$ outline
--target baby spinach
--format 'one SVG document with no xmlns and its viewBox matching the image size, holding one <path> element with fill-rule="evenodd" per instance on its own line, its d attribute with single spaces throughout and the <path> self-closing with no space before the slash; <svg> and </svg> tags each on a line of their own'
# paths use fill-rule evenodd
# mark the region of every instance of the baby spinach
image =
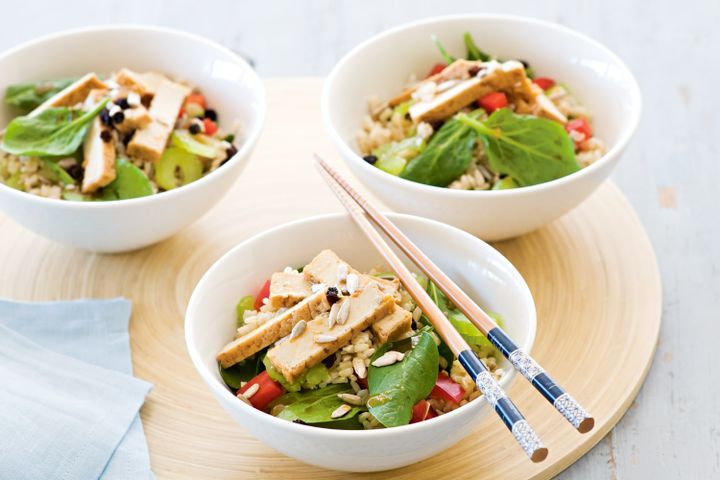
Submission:
<svg viewBox="0 0 720 480">
<path fill-rule="evenodd" d="M 264 370 L 263 360 L 264 352 L 257 353 L 258 354 L 228 368 L 223 368 L 219 365 L 221 378 L 231 389 L 239 389 L 241 386 L 241 382 L 247 382 Z"/>
<path fill-rule="evenodd" d="M 505 108 L 494 112 L 486 121 L 480 121 L 467 115 L 461 114 L 456 117 L 459 122 L 474 129 L 483 140 L 490 165 L 495 172 L 510 175 L 521 187 L 547 182 L 571 174 L 581 169 L 575 157 L 573 141 L 560 123 L 550 120 L 529 115 L 518 115 Z"/>
<path fill-rule="evenodd" d="M 423 151 L 410 161 L 400 176 L 405 179 L 421 183 L 438 186 L 446 186 L 466 171 L 472 160 L 473 150 L 477 137 L 475 129 L 454 118 L 444 123 L 440 129 L 435 133 Z M 478 113 L 472 113 L 473 116 L 481 114 L 482 110 Z"/>
<path fill-rule="evenodd" d="M 150 182 L 144 172 L 124 158 L 118 157 L 115 164 L 116 178 L 109 184 L 102 189 L 101 199 L 107 201 L 129 199 L 151 195 L 154 193 Z"/>
<path fill-rule="evenodd" d="M 332 418 L 331 414 L 345 402 L 337 396 L 342 393 L 355 393 L 348 384 L 333 384 L 316 390 L 306 390 L 288 393 L 276 400 L 273 404 L 281 404 L 286 406 L 277 416 L 283 419 L 291 421 L 299 420 L 305 423 L 311 424 L 324 423 L 348 420 L 365 409 L 359 406 L 353 406 L 348 413 L 337 419 Z"/>
<path fill-rule="evenodd" d="M 15 106 L 25 113 L 29 112 L 37 107 L 75 81 L 75 79 L 57 79 L 55 80 L 45 81 L 33 83 L 10 85 L 6 90 L 4 99 L 7 104 Z"/>
<path fill-rule="evenodd" d="M 47 109 L 35 116 L 22 116 L 14 118 L 7 126 L 3 140 L 2 149 L 10 154 L 30 156 L 56 156 L 69 155 L 75 152 L 81 144 L 92 120 L 105 106 L 109 99 L 105 99 L 92 109 L 77 116 L 75 111 L 64 107 Z"/>
<path fill-rule="evenodd" d="M 467 51 L 467 60 L 479 60 L 485 62 L 491 59 L 490 55 L 484 52 L 478 48 L 469 32 L 465 32 L 463 36 L 464 43 L 466 47 Z"/>
<path fill-rule="evenodd" d="M 438 349 L 431 335 L 424 331 L 419 334 L 417 343 L 412 350 L 408 351 L 402 361 L 383 367 L 369 366 L 368 378 L 369 398 L 367 404 L 369 410 L 376 419 L 386 427 L 390 427 L 408 424 L 411 418 L 413 406 L 428 395 L 434 386 L 438 376 Z M 372 362 L 394 346 L 391 342 L 379 348 L 372 358 Z"/>
</svg>

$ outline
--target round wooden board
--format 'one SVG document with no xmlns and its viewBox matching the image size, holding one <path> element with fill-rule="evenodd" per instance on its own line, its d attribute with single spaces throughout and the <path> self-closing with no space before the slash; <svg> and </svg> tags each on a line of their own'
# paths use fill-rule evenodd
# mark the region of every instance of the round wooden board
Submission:
<svg viewBox="0 0 720 480">
<path fill-rule="evenodd" d="M 608 182 L 576 210 L 538 232 L 494 245 L 516 265 L 532 289 L 538 311 L 538 334 L 533 353 L 546 369 L 597 417 L 596 429 L 585 435 L 576 434 L 524 380 L 516 380 L 509 392 L 551 451 L 544 463 L 530 464 L 495 417 L 491 415 L 473 435 L 439 456 L 399 470 L 357 476 L 314 468 L 279 454 L 247 434 L 218 405 L 196 373 L 186 352 L 183 331 L 183 315 L 194 285 L 213 262 L 234 245 L 253 234 L 286 221 L 342 209 L 312 167 L 311 153 L 318 152 L 343 171 L 344 167 L 324 133 L 318 108 L 322 81 L 315 79 L 267 81 L 269 113 L 265 132 L 248 167 L 223 202 L 190 227 L 166 242 L 137 252 L 117 255 L 96 255 L 78 251 L 44 240 L 0 215 L 1 297 L 22 300 L 41 300 L 125 296 L 133 301 L 131 337 L 135 374 L 155 385 L 141 413 L 149 444 L 153 469 L 158 478 L 259 479 L 356 478 L 437 479 L 550 478 L 571 464 L 607 434 L 631 404 L 649 369 L 657 341 L 661 314 L 660 281 L 653 250 L 635 214 L 617 188 Z"/>
</svg>

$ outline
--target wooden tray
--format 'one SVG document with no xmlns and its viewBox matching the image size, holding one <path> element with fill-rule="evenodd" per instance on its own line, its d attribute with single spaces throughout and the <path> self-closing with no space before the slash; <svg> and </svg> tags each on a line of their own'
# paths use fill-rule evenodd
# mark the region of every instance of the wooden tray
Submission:
<svg viewBox="0 0 720 480">
<path fill-rule="evenodd" d="M 288 220 L 339 210 L 340 206 L 311 166 L 311 153 L 319 152 L 344 171 L 322 128 L 319 111 L 320 79 L 267 81 L 269 112 L 266 130 L 247 169 L 223 202 L 192 226 L 166 242 L 138 252 L 118 255 L 95 255 L 76 251 L 38 237 L 0 216 L 0 263 L 3 273 L 0 282 L 0 297 L 28 300 L 126 296 L 134 301 L 131 334 L 135 374 L 155 385 L 141 413 L 157 478 L 237 479 L 376 478 L 420 479 L 453 478 L 550 478 L 571 464 L 607 434 L 631 404 L 650 366 L 658 336 L 661 308 L 660 281 L 653 250 L 633 211 L 617 188 L 608 182 L 578 208 L 550 226 L 521 238 L 495 244 L 521 271 L 533 292 L 538 310 L 538 332 L 533 355 L 596 416 L 597 426 L 590 434 L 578 435 L 524 380 L 516 380 L 509 392 L 548 446 L 551 454 L 543 464 L 530 464 L 495 417 L 490 415 L 473 436 L 439 456 L 396 471 L 356 476 L 311 467 L 277 453 L 247 434 L 223 411 L 197 375 L 186 353 L 183 331 L 183 314 L 195 283 L 218 257 L 248 236 Z"/>
</svg>

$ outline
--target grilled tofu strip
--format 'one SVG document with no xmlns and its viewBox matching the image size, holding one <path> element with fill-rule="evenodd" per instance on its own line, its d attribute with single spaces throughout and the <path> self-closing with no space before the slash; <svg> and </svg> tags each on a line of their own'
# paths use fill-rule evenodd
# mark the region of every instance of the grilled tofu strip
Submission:
<svg viewBox="0 0 720 480">
<path fill-rule="evenodd" d="M 303 274 L 296 272 L 278 272 L 271 276 L 269 299 L 271 306 L 276 309 L 291 307 L 312 294 L 311 285 L 305 278 Z"/>
<path fill-rule="evenodd" d="M 122 68 L 114 75 L 114 81 L 119 85 L 137 93 L 142 96 L 150 93 L 150 88 L 145 82 L 139 74 L 126 68 Z"/>
<path fill-rule="evenodd" d="M 395 305 L 390 314 L 372 324 L 372 329 L 379 343 L 383 344 L 389 341 L 395 340 L 410 331 L 412 323 L 412 314 L 408 311 L 396 305 Z"/>
<path fill-rule="evenodd" d="M 128 155 L 134 158 L 156 163 L 160 158 L 163 152 L 185 98 L 191 92 L 188 87 L 166 79 L 159 87 L 152 100 L 149 110 L 152 121 L 143 128 L 136 131 L 129 143 L 127 149 Z"/>
<path fill-rule="evenodd" d="M 464 80 L 468 79 L 476 74 L 484 63 L 480 61 L 473 61 L 462 59 L 458 59 L 440 72 L 425 79 L 402 92 L 401 94 L 388 101 L 388 106 L 393 107 L 410 100 L 413 94 L 423 82 L 432 82 L 439 85 L 444 82 L 454 80 Z"/>
<path fill-rule="evenodd" d="M 107 85 L 99 79 L 95 73 L 88 73 L 76 81 L 47 100 L 32 111 L 28 116 L 35 116 L 47 109 L 59 107 L 70 107 L 81 103 L 85 101 L 91 91 L 95 89 L 106 89 Z"/>
<path fill-rule="evenodd" d="M 371 283 L 376 285 L 385 293 L 389 295 L 396 295 L 399 288 L 399 280 L 387 280 L 360 273 L 360 272 L 352 268 L 349 264 L 338 257 L 332 250 L 327 249 L 322 251 L 307 265 L 303 268 L 303 274 L 308 281 L 314 283 L 322 283 L 328 286 L 344 286 L 345 279 L 340 279 L 339 274 L 341 270 L 348 274 L 353 273 L 359 276 L 359 287 L 362 288 Z"/>
<path fill-rule="evenodd" d="M 342 303 L 349 302 L 349 312 L 346 320 L 329 327 L 327 314 L 320 315 L 308 322 L 303 333 L 295 338 L 286 340 L 276 345 L 268 351 L 267 356 L 274 368 L 281 372 L 288 382 L 294 382 L 307 370 L 338 350 L 351 341 L 353 336 L 364 330 L 377 321 L 391 313 L 395 303 L 393 297 L 385 294 L 375 285 L 368 285 L 368 287 L 357 291 L 352 295 L 341 300 L 334 309 L 340 310 Z"/>
<path fill-rule="evenodd" d="M 320 314 L 329 311 L 330 307 L 326 297 L 327 290 L 322 290 L 308 297 L 296 305 L 264 323 L 254 330 L 238 338 L 226 345 L 216 358 L 225 369 L 251 356 L 290 333 L 294 325 L 301 320 L 308 321 Z"/>
<path fill-rule="evenodd" d="M 116 178 L 115 163 L 116 152 L 113 138 L 106 142 L 101 138 L 102 132 L 105 128 L 97 116 L 92 122 L 84 140 L 83 147 L 84 158 L 83 162 L 84 174 L 81 189 L 82 193 L 91 193 L 102 187 L 106 186 Z"/>
<path fill-rule="evenodd" d="M 123 122 L 119 124 L 115 124 L 115 128 L 122 133 L 127 133 L 144 128 L 152 122 L 152 118 L 147 110 L 144 106 L 141 105 L 123 110 L 124 116 Z"/>
</svg>

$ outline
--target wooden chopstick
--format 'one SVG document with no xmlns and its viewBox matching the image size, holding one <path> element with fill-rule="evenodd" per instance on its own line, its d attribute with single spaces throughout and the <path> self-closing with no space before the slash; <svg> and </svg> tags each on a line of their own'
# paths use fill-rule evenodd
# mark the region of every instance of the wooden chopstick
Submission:
<svg viewBox="0 0 720 480">
<path fill-rule="evenodd" d="M 495 324 L 489 315 L 485 312 L 427 257 L 420 249 L 389 220 L 361 195 L 329 165 L 316 155 L 316 159 L 322 168 L 373 221 L 423 272 L 466 316 L 510 362 L 516 370 L 522 374 L 564 418 L 581 433 L 586 433 L 594 428 L 594 418 L 572 397 L 553 380 L 532 357 L 517 346 L 500 326 Z"/>
<path fill-rule="evenodd" d="M 532 428 L 488 370 L 453 326 L 404 264 L 369 221 L 362 210 L 327 170 L 327 166 L 318 158 L 321 167 L 319 171 L 335 194 L 367 237 L 388 263 L 408 292 L 431 322 L 439 334 L 484 395 L 488 402 L 511 432 L 520 446 L 533 462 L 542 462 L 547 456 L 548 452 Z"/>
</svg>

